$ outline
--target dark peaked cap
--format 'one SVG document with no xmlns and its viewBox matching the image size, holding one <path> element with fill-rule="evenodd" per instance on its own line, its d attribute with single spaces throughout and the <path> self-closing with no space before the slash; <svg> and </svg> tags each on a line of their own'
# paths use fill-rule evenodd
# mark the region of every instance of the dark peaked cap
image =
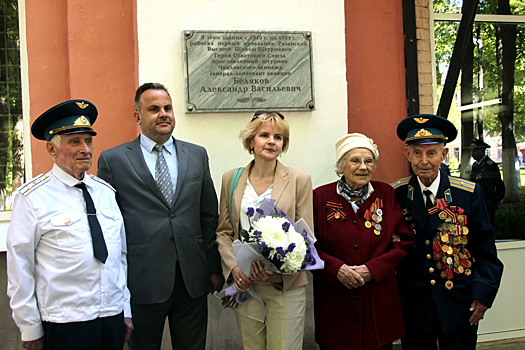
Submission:
<svg viewBox="0 0 525 350">
<path fill-rule="evenodd" d="M 31 130 L 34 137 L 40 140 L 44 140 L 49 141 L 54 135 L 61 134 L 88 133 L 96 135 L 92 127 L 97 118 L 98 112 L 94 104 L 86 100 L 70 100 L 61 103 L 49 109 L 37 118 L 32 125 Z"/>
<path fill-rule="evenodd" d="M 457 130 L 453 124 L 448 120 L 440 116 L 428 114 L 421 114 L 407 117 L 398 124 L 397 131 L 397 137 L 408 145 L 415 145 L 445 143 L 453 141 L 457 135 Z"/>
<path fill-rule="evenodd" d="M 472 139 L 471 148 L 490 148 L 491 146 L 483 141 L 475 138 Z"/>
</svg>

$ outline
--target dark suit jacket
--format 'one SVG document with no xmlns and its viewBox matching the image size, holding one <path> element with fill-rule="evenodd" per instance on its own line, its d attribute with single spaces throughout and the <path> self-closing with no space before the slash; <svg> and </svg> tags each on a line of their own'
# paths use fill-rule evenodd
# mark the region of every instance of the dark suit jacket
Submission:
<svg viewBox="0 0 525 350">
<path fill-rule="evenodd" d="M 143 157 L 139 135 L 137 139 L 102 152 L 98 164 L 98 176 L 110 183 L 117 191 L 116 198 L 123 216 L 126 231 L 128 252 L 128 286 L 132 295 L 132 303 L 150 304 L 165 302 L 170 296 L 174 287 L 176 263 L 177 258 L 181 269 L 184 282 L 189 295 L 194 298 L 209 293 L 209 274 L 221 272 L 220 258 L 215 241 L 215 234 L 218 218 L 218 208 L 216 194 L 210 174 L 206 150 L 200 146 L 174 139 L 178 163 L 178 177 L 176 187 L 174 205 L 170 206 L 159 189 Z"/>
<path fill-rule="evenodd" d="M 416 244 L 399 266 L 398 271 L 399 285 L 403 304 L 406 326 L 429 331 L 434 308 L 438 313 L 443 331 L 447 332 L 469 326 L 470 308 L 473 299 L 480 300 L 490 307 L 495 299 L 498 290 L 503 269 L 503 264 L 497 257 L 494 233 L 487 212 L 479 185 L 467 180 L 448 176 L 441 171 L 441 180 L 436 198 L 446 199 L 449 211 L 458 219 L 458 231 L 467 232 L 465 236 L 466 244 L 461 243 L 457 240 L 452 244 L 455 234 L 450 234 L 450 244 L 444 244 L 443 239 L 439 238 L 441 225 L 445 220 L 439 217 L 441 210 L 437 211 L 427 220 L 422 193 L 416 176 L 399 180 L 392 184 L 396 190 L 396 197 L 409 223 L 415 231 Z M 471 256 L 468 260 L 471 264 L 462 272 L 453 272 L 451 276 L 442 276 L 443 270 L 438 262 L 449 255 L 442 251 L 437 257 L 435 253 L 439 246 L 448 246 L 452 249 L 452 259 L 464 252 L 463 248 L 467 249 Z M 459 221 L 464 220 L 465 226 Z M 468 264 L 463 259 L 462 264 Z M 468 231 L 461 228 L 467 227 Z"/>
</svg>

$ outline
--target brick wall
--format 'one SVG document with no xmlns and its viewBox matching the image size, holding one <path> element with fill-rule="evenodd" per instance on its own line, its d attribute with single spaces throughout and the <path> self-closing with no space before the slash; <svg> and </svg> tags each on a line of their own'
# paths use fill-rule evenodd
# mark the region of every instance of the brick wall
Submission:
<svg viewBox="0 0 525 350">
<path fill-rule="evenodd" d="M 433 88 L 432 84 L 433 80 L 432 73 L 432 59 L 430 31 L 430 24 L 431 26 L 430 15 L 430 0 L 415 0 L 416 29 L 418 64 L 419 98 L 420 106 L 420 113 L 435 113 L 433 101 Z"/>
</svg>

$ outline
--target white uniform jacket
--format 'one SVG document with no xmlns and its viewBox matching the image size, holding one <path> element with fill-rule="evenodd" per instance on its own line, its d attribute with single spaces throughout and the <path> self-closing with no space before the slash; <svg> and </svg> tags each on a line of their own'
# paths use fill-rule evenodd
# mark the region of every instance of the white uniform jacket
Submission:
<svg viewBox="0 0 525 350">
<path fill-rule="evenodd" d="M 125 317 L 131 317 L 130 296 L 127 285 L 126 239 L 122 216 L 115 199 L 115 191 L 108 184 L 94 176 L 86 174 L 83 180 L 93 200 L 108 250 L 108 257 L 104 265 L 94 258 L 91 235 L 82 190 L 73 186 L 80 182 L 55 165 L 49 173 L 40 175 L 19 188 L 15 195 L 11 222 L 7 234 L 8 293 L 14 320 L 20 329 L 24 342 L 40 338 L 44 333 L 41 321 L 62 323 L 86 321 L 101 317 L 113 316 L 124 311 Z"/>
</svg>

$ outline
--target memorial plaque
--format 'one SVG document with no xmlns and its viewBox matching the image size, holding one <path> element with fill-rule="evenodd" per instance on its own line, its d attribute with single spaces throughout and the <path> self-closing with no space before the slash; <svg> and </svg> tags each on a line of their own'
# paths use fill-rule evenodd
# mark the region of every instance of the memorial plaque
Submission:
<svg viewBox="0 0 525 350">
<path fill-rule="evenodd" d="M 262 109 L 284 111 L 310 111 L 314 109 L 311 32 L 261 31 L 207 31 L 183 30 L 186 100 L 188 113 L 221 112 L 241 112 Z"/>
</svg>

